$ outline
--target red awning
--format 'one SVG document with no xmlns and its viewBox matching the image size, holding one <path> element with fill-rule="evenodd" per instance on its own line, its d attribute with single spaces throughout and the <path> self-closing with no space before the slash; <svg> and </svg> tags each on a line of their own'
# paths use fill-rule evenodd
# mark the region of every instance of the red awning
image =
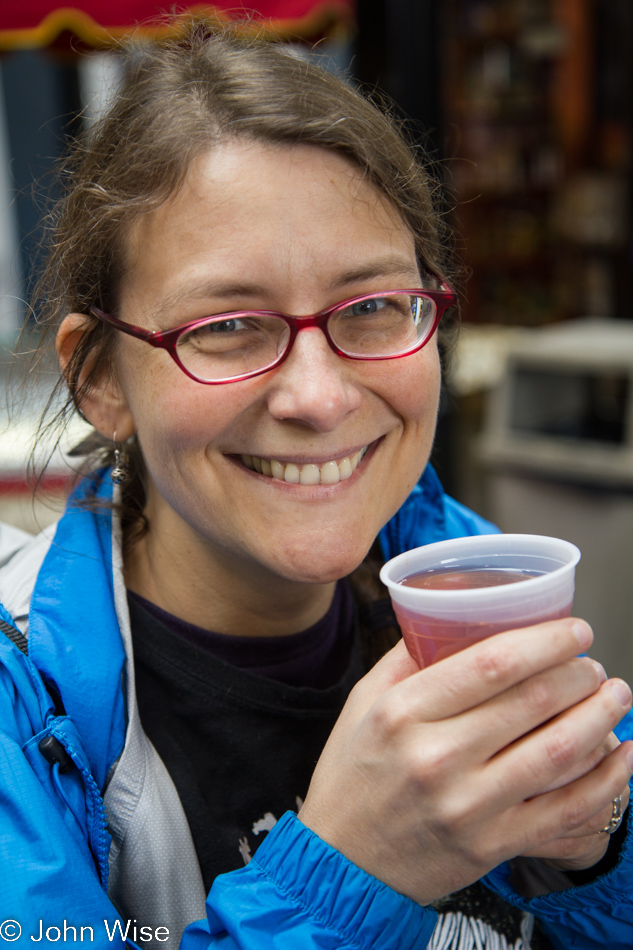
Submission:
<svg viewBox="0 0 633 950">
<path fill-rule="evenodd" d="M 151 36 L 165 35 L 174 29 L 171 11 L 181 12 L 186 9 L 234 20 L 251 17 L 276 33 L 295 35 L 307 38 L 314 38 L 330 33 L 338 28 L 350 28 L 354 21 L 355 0 L 257 0 L 256 10 L 246 2 L 239 6 L 232 0 L 218 0 L 211 4 L 200 3 L 171 5 L 158 3 L 154 0 L 84 0 L 74 5 L 60 6 L 58 0 L 0 0 L 0 50 L 50 46 L 65 36 L 76 36 L 82 44 L 92 47 L 107 47 L 133 29 Z"/>
</svg>

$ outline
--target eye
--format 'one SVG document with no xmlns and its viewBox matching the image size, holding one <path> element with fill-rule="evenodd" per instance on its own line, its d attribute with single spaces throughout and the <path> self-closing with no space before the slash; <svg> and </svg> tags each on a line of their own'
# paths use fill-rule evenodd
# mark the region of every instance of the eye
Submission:
<svg viewBox="0 0 633 950">
<path fill-rule="evenodd" d="M 352 316 L 362 316 L 372 314 L 378 312 L 378 310 L 384 308 L 387 302 L 384 298 L 372 298 L 367 300 L 361 301 L 351 306 L 350 311 Z"/>
<path fill-rule="evenodd" d="M 216 322 L 210 323 L 201 328 L 210 333 L 228 333 L 237 331 L 246 327 L 246 322 L 243 320 L 233 318 Z"/>
<path fill-rule="evenodd" d="M 257 320 L 246 318 L 227 318 L 229 319 L 213 320 L 193 328 L 181 336 L 178 342 L 179 346 L 191 343 L 195 345 L 218 345 L 224 340 L 228 341 L 228 337 L 239 337 L 242 344 L 244 335 L 249 337 L 259 329 Z M 235 344 L 234 338 L 231 345 Z"/>
</svg>

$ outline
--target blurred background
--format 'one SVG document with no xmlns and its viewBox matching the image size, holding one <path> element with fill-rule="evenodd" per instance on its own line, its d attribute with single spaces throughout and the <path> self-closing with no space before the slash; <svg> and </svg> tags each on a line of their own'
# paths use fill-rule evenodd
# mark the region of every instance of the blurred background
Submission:
<svg viewBox="0 0 633 950">
<path fill-rule="evenodd" d="M 446 377 L 433 461 L 448 491 L 509 531 L 552 534 L 574 541 L 582 550 L 575 610 L 593 623 L 598 638 L 595 653 L 612 673 L 633 678 L 633 148 L 633 2 L 627 0 L 262 0 L 247 4 L 280 39 L 371 90 L 385 92 L 437 164 L 458 253 L 464 266 L 463 328 Z M 59 5 L 53 0 L 0 3 L 0 385 L 7 395 L 0 408 L 0 518 L 32 532 L 56 517 L 70 479 L 66 450 L 84 435 L 78 419 L 57 449 L 43 447 L 41 458 L 53 451 L 39 500 L 34 502 L 24 466 L 55 370 L 36 375 L 17 394 L 9 378 L 16 338 L 25 322 L 36 333 L 27 302 L 35 275 L 42 209 L 53 188 L 50 172 L 72 136 L 101 113 L 125 69 L 125 60 L 113 49 L 114 41 L 139 22 L 148 38 L 170 27 L 147 22 L 166 7 L 149 0 L 85 0 Z M 243 16 L 233 3 L 194 6 L 228 16 Z M 19 403 L 20 413 L 9 416 L 4 403 Z"/>
</svg>

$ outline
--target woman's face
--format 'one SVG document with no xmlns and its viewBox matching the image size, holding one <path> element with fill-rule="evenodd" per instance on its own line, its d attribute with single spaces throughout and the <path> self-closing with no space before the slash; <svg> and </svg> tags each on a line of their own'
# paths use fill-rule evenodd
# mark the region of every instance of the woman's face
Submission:
<svg viewBox="0 0 633 950">
<path fill-rule="evenodd" d="M 349 573 L 363 558 L 379 530 L 407 497 L 427 461 L 434 433 L 440 376 L 435 339 L 420 352 L 401 359 L 371 362 L 343 360 L 331 350 L 319 328 L 300 330 L 290 355 L 280 367 L 253 379 L 217 386 L 203 385 L 188 378 L 164 352 L 122 334 L 118 342 L 116 376 L 125 404 L 131 414 L 148 469 L 149 542 L 160 537 L 201 568 L 215 561 L 240 572 L 243 580 L 274 576 L 292 581 L 325 583 Z M 344 157 L 312 146 L 271 147 L 251 142 L 231 142 L 195 160 L 182 189 L 165 204 L 139 220 L 130 235 L 127 272 L 121 288 L 121 319 L 151 329 L 166 329 L 205 315 L 249 308 L 274 310 L 296 315 L 311 314 L 354 295 L 421 285 L 412 235 L 389 202 Z M 333 462 L 344 476 L 359 452 L 366 452 L 353 473 L 334 484 L 294 485 L 284 479 L 298 471 L 334 473 Z M 283 477 L 274 478 L 246 466 L 241 456 L 280 463 Z"/>
</svg>

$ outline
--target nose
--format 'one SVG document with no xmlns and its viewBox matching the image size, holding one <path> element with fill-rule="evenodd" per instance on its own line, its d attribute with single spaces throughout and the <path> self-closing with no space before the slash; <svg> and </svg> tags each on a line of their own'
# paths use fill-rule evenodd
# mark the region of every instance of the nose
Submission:
<svg viewBox="0 0 633 950">
<path fill-rule="evenodd" d="M 316 327 L 302 329 L 297 335 L 290 354 L 274 375 L 268 395 L 268 410 L 278 420 L 295 420 L 315 430 L 324 432 L 333 431 L 347 415 L 355 411 L 361 404 L 361 392 L 349 370 L 354 364 L 337 356 L 330 348 L 323 332 Z"/>
</svg>

